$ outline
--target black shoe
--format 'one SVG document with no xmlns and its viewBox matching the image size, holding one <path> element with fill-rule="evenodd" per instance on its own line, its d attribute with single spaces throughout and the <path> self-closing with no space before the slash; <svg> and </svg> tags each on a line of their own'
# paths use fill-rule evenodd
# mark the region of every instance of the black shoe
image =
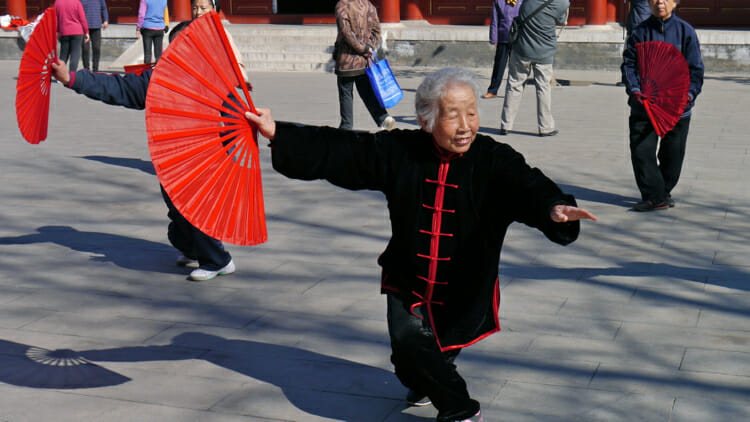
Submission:
<svg viewBox="0 0 750 422">
<path fill-rule="evenodd" d="M 416 391 L 410 389 L 407 394 L 406 399 L 407 403 L 411 406 L 421 407 L 429 405 L 433 402 L 425 395 Z"/>
<path fill-rule="evenodd" d="M 633 211 L 644 212 L 659 210 L 664 210 L 669 208 L 669 205 L 665 202 L 661 202 L 655 203 L 651 201 L 643 201 L 636 203 L 633 207 Z"/>
<path fill-rule="evenodd" d="M 470 418 L 459 421 L 455 421 L 458 422 L 484 422 L 483 416 L 481 413 L 481 411 L 478 411 L 475 415 Z"/>
<path fill-rule="evenodd" d="M 675 206 L 675 202 L 672 198 L 671 196 L 668 196 L 666 200 L 667 201 L 665 201 L 669 208 L 673 208 Z"/>
<path fill-rule="evenodd" d="M 503 136 L 509 135 L 508 134 L 508 130 L 502 128 L 500 129 L 499 130 L 499 134 Z"/>
<path fill-rule="evenodd" d="M 555 130 L 545 133 L 540 132 L 539 135 L 541 137 L 546 137 L 558 135 L 559 131 L 555 129 Z"/>
</svg>

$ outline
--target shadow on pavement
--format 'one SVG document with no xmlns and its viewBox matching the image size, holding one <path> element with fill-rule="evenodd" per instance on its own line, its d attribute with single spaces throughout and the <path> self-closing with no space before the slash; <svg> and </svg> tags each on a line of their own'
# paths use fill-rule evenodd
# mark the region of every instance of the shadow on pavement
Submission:
<svg viewBox="0 0 750 422">
<path fill-rule="evenodd" d="M 503 277 L 540 280 L 549 279 L 561 279 L 572 280 L 614 290 L 620 290 L 631 291 L 636 288 L 648 291 L 648 296 L 665 302 L 673 302 L 692 305 L 705 309 L 750 316 L 750 309 L 740 302 L 739 306 L 734 306 L 729 297 L 720 302 L 713 302 L 683 297 L 673 294 L 668 290 L 650 289 L 646 286 L 637 286 L 624 282 L 607 281 L 598 277 L 637 278 L 647 276 L 657 278 L 670 278 L 694 282 L 698 284 L 704 283 L 736 290 L 750 291 L 750 283 L 745 282 L 750 278 L 749 273 L 724 266 L 717 269 L 695 268 L 662 263 L 640 262 L 622 262 L 616 266 L 605 268 L 584 268 L 580 267 L 572 268 L 551 268 L 545 271 L 540 271 L 538 267 L 507 264 L 501 266 L 501 273 Z"/>
<path fill-rule="evenodd" d="M 68 349 L 50 350 L 4 340 L 0 340 L 0 381 L 12 385 L 35 388 L 68 389 L 106 387 L 121 384 L 131 379 L 95 364 L 82 357 L 80 353 Z"/>
<path fill-rule="evenodd" d="M 393 400 L 393 410 L 398 407 L 406 392 L 392 372 L 355 362 L 292 347 L 246 340 L 234 340 L 197 332 L 188 332 L 176 336 L 169 345 L 159 346 L 131 347 L 79 352 L 87 360 L 101 362 L 132 362 L 166 360 L 201 359 L 260 381 L 274 385 L 281 389 L 291 404 L 309 414 L 331 419 L 362 422 L 381 420 L 383 415 L 376 415 L 365 403 L 370 399 Z M 242 400 L 260 400 L 247 390 L 234 395 L 229 400 L 233 408 L 242 408 Z M 425 418 L 404 414 L 402 421 L 425 421 Z"/>
<path fill-rule="evenodd" d="M 560 188 L 566 193 L 571 194 L 578 200 L 594 202 L 626 207 L 633 207 L 631 206 L 640 200 L 636 198 L 624 196 L 578 186 L 559 184 Z"/>
<path fill-rule="evenodd" d="M 66 226 L 44 226 L 37 228 L 37 233 L 13 237 L 0 237 L 0 245 L 18 245 L 42 243 L 54 243 L 76 251 L 99 255 L 90 258 L 94 262 L 110 262 L 122 268 L 144 271 L 167 273 L 171 274 L 175 272 L 174 262 L 175 252 L 173 248 L 165 244 L 136 238 L 106 233 L 79 231 L 72 227 Z"/>
<path fill-rule="evenodd" d="M 134 158 L 128 158 L 90 155 L 80 157 L 88 160 L 97 161 L 107 164 L 136 169 L 152 175 L 156 175 L 152 162 Z"/>
</svg>

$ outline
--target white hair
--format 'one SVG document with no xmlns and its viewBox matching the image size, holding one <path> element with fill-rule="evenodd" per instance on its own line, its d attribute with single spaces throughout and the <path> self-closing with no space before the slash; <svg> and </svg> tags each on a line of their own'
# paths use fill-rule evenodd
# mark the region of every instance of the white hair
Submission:
<svg viewBox="0 0 750 422">
<path fill-rule="evenodd" d="M 427 130 L 432 131 L 439 114 L 440 101 L 448 88 L 457 85 L 466 85 L 472 88 L 477 99 L 478 99 L 481 93 L 477 76 L 473 73 L 463 69 L 457 68 L 445 68 L 432 73 L 424 79 L 417 89 L 415 101 L 415 110 L 417 115 Z"/>
</svg>

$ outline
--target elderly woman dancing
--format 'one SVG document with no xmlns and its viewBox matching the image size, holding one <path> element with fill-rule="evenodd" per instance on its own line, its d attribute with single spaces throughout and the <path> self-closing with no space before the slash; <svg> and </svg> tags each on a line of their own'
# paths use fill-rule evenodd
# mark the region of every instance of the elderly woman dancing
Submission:
<svg viewBox="0 0 750 422">
<path fill-rule="evenodd" d="M 411 404 L 434 404 L 438 411 L 437 421 L 482 421 L 479 403 L 470 397 L 466 384 L 453 363 L 460 350 L 500 330 L 498 312 L 500 301 L 498 270 L 500 252 L 508 225 L 517 221 L 539 229 L 552 241 L 564 245 L 577 239 L 581 219 L 597 220 L 590 212 L 577 207 L 574 198 L 565 194 L 539 170 L 528 166 L 523 157 L 509 146 L 477 133 L 480 125 L 477 101 L 480 92 L 475 75 L 460 69 L 443 69 L 426 77 L 417 90 L 415 105 L 421 130 L 399 130 L 368 133 L 274 121 L 269 109 L 258 109 L 258 115 L 245 115 L 272 143 L 272 162 L 275 169 L 288 177 L 302 180 L 323 179 L 348 190 L 367 189 L 383 192 L 387 200 L 393 235 L 379 260 L 382 270 L 382 293 L 387 294 L 389 330 L 396 376 L 410 390 L 407 398 Z"/>
</svg>

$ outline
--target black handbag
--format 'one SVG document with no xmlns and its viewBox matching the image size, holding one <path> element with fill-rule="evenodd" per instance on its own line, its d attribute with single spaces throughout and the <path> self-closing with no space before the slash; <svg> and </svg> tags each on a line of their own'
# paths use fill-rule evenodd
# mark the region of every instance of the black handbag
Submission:
<svg viewBox="0 0 750 422">
<path fill-rule="evenodd" d="M 508 39 L 508 43 L 512 44 L 516 42 L 523 28 L 525 20 L 529 19 L 539 12 L 542 9 L 552 2 L 554 0 L 547 0 L 537 8 L 530 14 L 523 19 L 519 16 L 517 16 L 512 20 L 509 32 Z"/>
</svg>

